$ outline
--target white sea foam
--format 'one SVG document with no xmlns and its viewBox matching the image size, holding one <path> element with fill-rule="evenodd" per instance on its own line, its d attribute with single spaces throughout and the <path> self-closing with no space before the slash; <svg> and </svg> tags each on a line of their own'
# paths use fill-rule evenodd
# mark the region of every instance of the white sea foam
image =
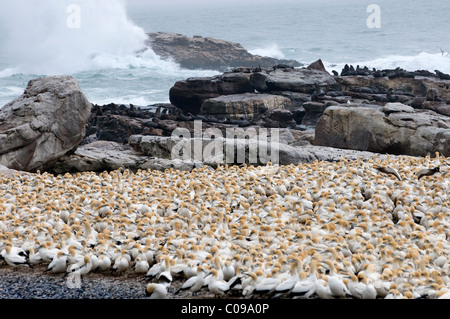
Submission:
<svg viewBox="0 0 450 319">
<path fill-rule="evenodd" d="M 433 72 L 437 70 L 445 73 L 450 74 L 450 55 L 448 52 L 432 53 L 423 52 L 417 55 L 408 56 L 398 55 L 392 55 L 382 58 L 366 61 L 332 63 L 330 62 L 324 62 L 326 69 L 330 72 L 333 70 L 340 72 L 346 64 L 352 64 L 355 68 L 358 64 L 361 67 L 367 66 L 370 69 L 374 68 L 377 69 L 394 69 L 399 67 L 407 71 L 426 70 Z"/>
<path fill-rule="evenodd" d="M 251 54 L 275 58 L 278 59 L 284 59 L 285 57 L 282 51 L 277 44 L 272 44 L 265 47 L 248 50 Z"/>
<path fill-rule="evenodd" d="M 47 75 L 52 74 L 66 74 L 88 69 L 91 65 L 91 60 L 100 54 L 107 54 L 121 56 L 133 55 L 137 51 L 144 47 L 147 36 L 143 29 L 133 24 L 127 17 L 125 3 L 121 0 L 78 0 L 77 5 L 79 9 L 79 24 L 75 26 L 69 23 L 73 12 L 67 10 L 73 2 L 72 0 L 41 0 L 37 1 L 21 0 L 3 2 L 0 18 L 8 36 L 3 46 L 7 56 L 11 58 L 18 72 L 26 74 L 30 73 Z"/>
</svg>

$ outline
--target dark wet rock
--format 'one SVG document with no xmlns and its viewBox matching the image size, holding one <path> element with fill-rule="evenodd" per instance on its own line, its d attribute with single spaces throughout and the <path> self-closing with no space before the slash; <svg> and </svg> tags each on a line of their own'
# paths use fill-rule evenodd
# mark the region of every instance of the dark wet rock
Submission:
<svg viewBox="0 0 450 319">
<path fill-rule="evenodd" d="M 315 125 L 320 117 L 321 117 L 325 109 L 325 107 L 324 103 L 320 102 L 316 102 L 312 101 L 313 102 L 307 102 L 303 104 L 303 108 L 305 109 L 305 114 L 302 120 L 302 124 L 307 125 Z"/>
<path fill-rule="evenodd" d="M 191 78 L 181 81 L 176 82 L 174 86 L 170 90 L 169 94 L 171 103 L 179 108 L 185 113 L 199 114 L 203 102 L 211 98 L 215 98 L 224 95 L 228 95 L 254 92 L 254 89 L 251 84 L 249 79 L 249 75 L 244 73 L 224 73 L 224 74 L 212 77 L 195 78 Z"/>
<path fill-rule="evenodd" d="M 321 59 L 318 60 L 313 62 L 309 65 L 308 64 L 307 69 L 311 69 L 318 70 L 324 72 L 328 72 L 325 67 Z"/>
<path fill-rule="evenodd" d="M 448 74 L 446 74 L 438 70 L 435 70 L 436 75 L 442 80 L 450 80 L 450 75 Z"/>
<path fill-rule="evenodd" d="M 154 33 L 149 33 L 149 45 L 155 53 L 165 59 L 171 59 L 179 64 L 181 67 L 189 69 L 204 69 L 225 71 L 231 68 L 241 67 L 252 68 L 264 68 L 276 66 L 298 67 L 302 65 L 298 62 L 293 60 L 278 59 L 251 54 L 240 44 L 228 41 L 207 37 L 195 36 L 191 38 L 181 34 L 171 33 L 156 32 Z"/>
</svg>

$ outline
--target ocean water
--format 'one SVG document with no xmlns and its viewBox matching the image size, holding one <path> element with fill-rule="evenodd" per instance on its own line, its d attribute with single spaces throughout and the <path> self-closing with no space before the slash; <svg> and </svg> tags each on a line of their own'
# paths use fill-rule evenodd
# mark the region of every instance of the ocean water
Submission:
<svg viewBox="0 0 450 319">
<path fill-rule="evenodd" d="M 169 89 L 176 81 L 194 76 L 207 76 L 218 74 L 218 70 L 185 70 L 172 61 L 163 61 L 145 46 L 146 33 L 158 31 L 213 37 L 240 43 L 252 53 L 280 58 L 294 59 L 306 64 L 321 58 L 328 70 L 340 71 L 346 63 L 374 68 L 390 68 L 401 67 L 407 70 L 436 70 L 450 74 L 450 22 L 448 18 L 450 0 L 369 0 L 283 0 L 241 1 L 195 0 L 191 1 L 167 0 L 163 2 L 150 0 L 17 0 L 4 3 L 0 12 L 0 107 L 21 94 L 29 80 L 39 76 L 64 74 L 73 75 L 90 101 L 97 104 L 121 103 L 145 106 L 169 101 Z M 376 4 L 376 11 L 368 10 L 372 4 Z"/>
</svg>

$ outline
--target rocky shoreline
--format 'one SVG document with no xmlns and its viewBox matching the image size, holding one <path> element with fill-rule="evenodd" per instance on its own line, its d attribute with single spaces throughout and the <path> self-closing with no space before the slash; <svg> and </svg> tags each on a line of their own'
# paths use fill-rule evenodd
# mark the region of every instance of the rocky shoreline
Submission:
<svg viewBox="0 0 450 319">
<path fill-rule="evenodd" d="M 170 90 L 170 103 L 142 107 L 131 105 L 91 105 L 86 99 L 74 79 L 70 77 L 50 77 L 31 80 L 23 95 L 3 107 L 0 113 L 0 163 L 9 168 L 24 171 L 48 171 L 56 173 L 112 170 L 120 168 L 139 169 L 193 168 L 205 165 L 215 166 L 218 158 L 203 158 L 180 162 L 174 160 L 167 148 L 167 140 L 177 128 L 184 130 L 194 137 L 195 123 L 202 122 L 202 146 L 211 140 L 203 136 L 206 131 L 217 128 L 225 138 L 227 130 L 245 134 L 249 132 L 276 129 L 280 137 L 280 164 L 294 164 L 324 160 L 338 160 L 347 154 L 351 158 L 381 154 L 424 156 L 438 152 L 444 156 L 450 156 L 450 77 L 439 71 L 406 71 L 400 68 L 393 70 L 377 70 L 346 65 L 341 72 L 328 73 L 320 59 L 306 67 L 293 67 L 297 63 L 284 64 L 268 59 L 266 63 L 277 63 L 270 67 L 262 67 L 258 56 L 249 56 L 240 45 L 220 40 L 198 37 L 190 38 L 176 34 L 155 33 L 148 36 L 155 52 L 166 51 L 165 58 L 189 55 L 201 58 L 205 52 L 230 59 L 222 61 L 229 69 L 216 77 L 190 78 L 176 82 Z M 246 58 L 253 67 L 243 66 L 232 68 L 231 57 L 243 65 L 242 59 Z M 152 141 L 144 146 L 135 141 Z M 231 161 L 226 164 L 243 164 Z M 224 149 L 230 142 L 224 141 Z"/>
</svg>

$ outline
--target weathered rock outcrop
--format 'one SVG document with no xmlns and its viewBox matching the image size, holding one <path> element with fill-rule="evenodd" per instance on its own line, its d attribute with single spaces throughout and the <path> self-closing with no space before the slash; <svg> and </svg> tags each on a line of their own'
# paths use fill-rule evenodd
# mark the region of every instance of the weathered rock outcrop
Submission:
<svg viewBox="0 0 450 319">
<path fill-rule="evenodd" d="M 297 123 L 301 124 L 302 117 L 311 109 L 305 110 L 302 104 L 324 98 L 334 100 L 332 96 L 325 96 L 325 92 L 340 92 L 341 87 L 334 77 L 325 71 L 312 68 L 301 68 L 297 69 L 286 67 L 277 67 L 258 70 L 240 68 L 214 77 L 194 78 L 176 82 L 170 90 L 170 100 L 172 104 L 181 109 L 184 113 L 199 114 L 214 114 L 201 107 L 210 98 L 228 99 L 222 96 L 241 94 L 242 98 L 246 100 L 246 93 L 262 93 L 281 96 L 289 99 L 291 103 L 284 107 L 292 112 L 297 112 L 292 117 L 298 119 Z M 316 107 L 307 117 L 308 125 L 315 124 L 317 117 L 321 115 Z M 233 117 L 233 111 L 229 117 Z"/>
<path fill-rule="evenodd" d="M 267 93 L 288 91 L 291 92 L 304 93 L 312 95 L 317 89 L 326 90 L 340 90 L 340 86 L 336 81 L 334 77 L 327 72 L 315 69 L 301 68 L 276 68 L 273 70 L 265 70 L 251 74 L 250 79 L 252 85 L 257 91 Z"/>
<path fill-rule="evenodd" d="M 267 111 L 271 110 L 288 108 L 291 104 L 290 99 L 278 95 L 247 93 L 243 94 L 226 95 L 206 100 L 202 105 L 201 110 L 201 114 L 206 115 L 211 115 L 218 119 L 223 119 L 228 118 L 238 120 L 256 120 Z"/>
<path fill-rule="evenodd" d="M 286 60 L 260 56 L 251 54 L 241 45 L 237 43 L 207 37 L 195 36 L 191 38 L 181 34 L 171 33 L 156 32 L 154 33 L 149 33 L 149 45 L 155 53 L 165 59 L 171 59 L 178 63 L 181 67 L 189 69 L 202 69 L 219 70 L 224 71 L 231 68 L 238 67 L 271 67 L 275 65 L 282 64 L 293 66 L 301 66 L 301 64 L 293 60 Z"/>
<path fill-rule="evenodd" d="M 421 103 L 427 101 L 441 102 L 450 101 L 450 81 L 441 79 L 434 77 L 426 77 L 418 76 L 407 78 L 397 77 L 393 78 L 385 77 L 375 77 L 371 75 L 369 76 L 352 76 L 336 77 L 336 81 L 340 84 L 344 93 L 349 96 L 349 92 L 359 93 L 359 95 L 354 94 L 353 97 L 372 100 L 376 100 L 377 96 L 384 95 L 385 99 L 379 102 L 401 102 L 405 104 L 412 104 L 415 98 L 422 98 Z M 421 104 L 417 104 L 416 108 L 421 108 Z"/>
<path fill-rule="evenodd" d="M 91 105 L 82 92 L 77 82 L 73 77 L 65 76 L 56 76 L 30 80 L 24 94 L 17 98 L 0 109 L 0 163 L 11 169 L 26 171 L 33 171 L 46 168 L 63 155 L 76 149 L 85 137 L 86 128 L 91 112 Z"/>
<path fill-rule="evenodd" d="M 58 174 L 68 172 L 104 171 L 116 170 L 122 168 L 135 170 L 148 160 L 148 157 L 133 150 L 130 146 L 110 141 L 99 140 L 91 143 L 79 146 L 76 151 L 72 154 L 61 157 L 53 166 L 51 171 Z"/>
<path fill-rule="evenodd" d="M 96 141 L 91 143 L 80 146 L 73 154 L 61 157 L 52 167 L 51 172 L 56 174 L 93 171 L 94 172 L 110 171 L 122 169 L 128 169 L 132 171 L 136 171 L 140 169 L 159 170 L 172 169 L 189 171 L 196 168 L 205 166 L 201 162 L 174 160 L 166 158 L 158 158 L 152 157 L 135 150 L 128 145 L 118 143 L 109 141 Z M 1 167 L 0 168 L 0 174 L 2 174 Z"/>
<path fill-rule="evenodd" d="M 398 154 L 416 156 L 425 156 L 429 154 L 433 154 L 437 151 L 444 156 L 450 156 L 450 117 L 444 116 L 428 110 L 415 111 L 412 107 L 398 103 L 389 103 L 384 106 L 372 105 L 331 106 L 327 108 L 317 124 L 315 138 L 315 145 L 329 146 L 338 148 L 351 149 L 381 153 Z"/>
<path fill-rule="evenodd" d="M 185 80 L 176 82 L 169 92 L 170 102 L 174 105 L 181 109 L 184 113 L 199 114 L 203 102 L 208 99 L 218 97 L 224 95 L 240 94 L 254 91 L 247 74 L 240 72 L 227 73 L 213 77 L 189 78 Z"/>
<path fill-rule="evenodd" d="M 317 157 L 302 148 L 298 148 L 276 142 L 265 141 L 239 138 L 238 139 L 224 138 L 219 138 L 214 140 L 202 138 L 197 138 L 179 139 L 172 137 L 161 137 L 136 135 L 129 138 L 129 142 L 133 149 L 152 157 L 175 160 L 185 160 L 188 162 L 197 161 L 202 162 L 207 165 L 215 167 L 219 164 L 240 164 L 245 163 L 255 165 L 265 164 L 268 162 L 276 162 L 283 165 L 313 162 Z M 185 154 L 182 151 L 190 152 Z M 272 156 L 277 153 L 276 157 Z"/>
<path fill-rule="evenodd" d="M 355 160 L 359 158 L 372 158 L 375 153 L 369 152 L 311 145 L 296 147 L 285 143 L 280 138 L 279 143 L 253 140 L 220 138 L 216 140 L 205 139 L 201 138 L 175 139 L 172 137 L 161 137 L 136 135 L 131 137 L 129 142 L 135 151 L 145 154 L 153 159 L 143 165 L 155 165 L 157 158 L 162 163 L 158 165 L 171 165 L 167 168 L 172 168 L 178 166 L 182 166 L 186 169 L 197 167 L 202 164 L 215 167 L 219 164 L 237 164 L 246 163 L 252 165 L 257 165 L 266 164 L 268 160 L 281 165 L 297 164 L 302 163 L 310 163 L 316 161 L 337 161 L 344 158 L 351 160 Z M 181 160 L 176 153 L 175 160 L 172 154 L 173 149 L 180 150 L 188 150 L 191 154 L 186 154 L 186 158 Z M 272 158 L 271 150 L 278 152 L 278 156 Z M 219 150 L 219 154 L 211 152 L 212 156 L 206 155 L 213 150 Z M 380 159 L 385 158 L 387 155 L 379 154 Z M 196 147 L 197 149 L 197 160 L 195 157 Z"/>
</svg>

